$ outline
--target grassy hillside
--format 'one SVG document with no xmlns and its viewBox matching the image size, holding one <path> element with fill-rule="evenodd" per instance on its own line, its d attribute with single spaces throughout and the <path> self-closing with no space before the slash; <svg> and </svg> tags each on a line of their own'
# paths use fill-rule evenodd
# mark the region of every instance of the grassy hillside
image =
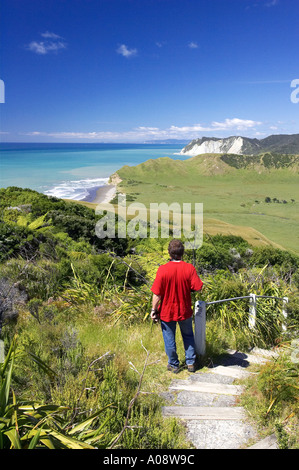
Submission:
<svg viewBox="0 0 299 470">
<path fill-rule="evenodd" d="M 3 322 L 0 340 L 4 346 L 5 362 L 0 364 L 0 449 L 18 448 L 185 449 L 190 447 L 183 426 L 173 418 L 164 419 L 162 415 L 163 395 L 173 378 L 166 368 L 167 361 L 160 326 L 150 323 L 151 293 L 150 289 L 159 265 L 168 260 L 167 250 L 169 239 L 101 239 L 96 236 L 95 226 L 100 216 L 83 204 L 49 197 L 32 190 L 12 187 L 0 190 L 0 318 Z M 277 424 L 284 427 L 284 446 L 298 447 L 298 408 L 295 396 L 299 365 L 289 359 L 298 331 L 299 307 L 299 257 L 277 248 L 251 246 L 239 236 L 204 236 L 203 244 L 197 251 L 186 250 L 184 260 L 193 262 L 204 284 L 201 293 L 192 293 L 192 304 L 199 298 L 207 302 L 255 293 L 262 296 L 288 297 L 287 318 L 282 314 L 280 301 L 266 297 L 258 303 L 256 329 L 249 328 L 249 303 L 246 299 L 228 304 L 210 304 L 207 311 L 206 354 L 199 359 L 199 368 L 215 363 L 227 348 L 248 351 L 254 346 L 278 348 L 288 353 L 257 376 L 246 398 L 248 409 L 254 421 L 273 432 Z M 178 352 L 181 363 L 180 379 L 188 377 L 182 340 L 178 334 Z M 219 230 L 218 222 L 212 221 L 211 228 Z M 281 335 L 282 324 L 287 326 L 286 334 Z M 229 224 L 221 223 L 222 229 L 228 230 Z"/>
<path fill-rule="evenodd" d="M 122 181 L 118 186 L 119 191 L 127 193 L 128 201 L 138 201 L 149 207 L 151 202 L 178 202 L 203 203 L 204 211 L 204 230 L 215 233 L 216 228 L 223 229 L 219 233 L 233 233 L 259 243 L 270 242 L 298 253 L 298 236 L 299 218 L 298 207 L 299 195 L 298 174 L 299 160 L 298 156 L 267 154 L 258 156 L 216 155 L 210 154 L 200 155 L 184 161 L 165 158 L 147 161 L 134 167 L 124 166 L 117 173 Z"/>
</svg>

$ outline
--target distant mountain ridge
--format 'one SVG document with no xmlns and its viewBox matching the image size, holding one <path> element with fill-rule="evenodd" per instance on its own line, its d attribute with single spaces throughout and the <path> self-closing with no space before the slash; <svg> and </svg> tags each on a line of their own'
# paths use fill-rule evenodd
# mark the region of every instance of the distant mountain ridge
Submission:
<svg viewBox="0 0 299 470">
<path fill-rule="evenodd" d="M 280 135 L 271 135 L 262 139 L 242 137 L 243 136 L 233 136 L 226 138 L 203 137 L 198 139 L 194 139 L 181 150 L 180 154 L 194 156 L 208 153 L 248 155 L 257 155 L 265 152 L 269 152 L 283 154 L 299 154 L 299 134 L 286 135 L 282 134 Z"/>
</svg>

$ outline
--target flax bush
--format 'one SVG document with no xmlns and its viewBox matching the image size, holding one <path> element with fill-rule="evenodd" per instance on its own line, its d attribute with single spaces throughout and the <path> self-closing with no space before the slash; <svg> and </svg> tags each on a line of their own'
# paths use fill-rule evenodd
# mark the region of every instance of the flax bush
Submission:
<svg viewBox="0 0 299 470">
<path fill-rule="evenodd" d="M 95 426 L 97 419 L 104 411 L 107 407 L 103 409 L 98 409 L 94 414 L 88 413 L 88 419 L 76 421 L 77 415 L 73 414 L 71 421 L 66 420 L 65 413 L 69 408 L 66 406 L 61 406 L 54 404 L 39 404 L 35 399 L 33 402 L 21 400 L 17 397 L 12 387 L 13 383 L 12 379 L 14 370 L 15 361 L 18 357 L 17 342 L 15 337 L 10 346 L 4 362 L 0 364 L 0 448 L 3 449 L 66 448 L 81 449 L 92 449 L 100 446 L 103 434 L 99 434 L 103 425 Z M 52 373 L 50 369 L 38 359 L 40 366 L 42 366 L 45 374 Z"/>
</svg>

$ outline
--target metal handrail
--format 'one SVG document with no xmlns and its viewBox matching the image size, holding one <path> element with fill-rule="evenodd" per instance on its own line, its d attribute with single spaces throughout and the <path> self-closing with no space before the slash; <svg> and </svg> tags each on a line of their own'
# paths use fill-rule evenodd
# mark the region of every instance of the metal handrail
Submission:
<svg viewBox="0 0 299 470">
<path fill-rule="evenodd" d="M 287 318 L 286 304 L 288 303 L 288 297 L 281 297 L 262 295 L 255 294 L 251 293 L 249 296 L 245 296 L 226 299 L 222 299 L 214 301 L 209 302 L 203 301 L 197 301 L 195 304 L 195 314 L 194 318 L 195 326 L 195 345 L 197 354 L 201 355 L 205 354 L 205 347 L 206 339 L 205 335 L 206 325 L 206 307 L 209 305 L 226 302 L 243 299 L 250 299 L 249 308 L 249 314 L 248 325 L 250 329 L 254 329 L 256 322 L 256 314 L 257 298 L 271 298 L 283 301 L 282 313 L 285 318 Z M 286 325 L 282 323 L 282 330 L 286 332 Z"/>
<path fill-rule="evenodd" d="M 226 299 L 219 300 L 208 302 L 206 302 L 206 305 L 217 304 L 215 303 L 220 303 L 228 301 L 239 300 L 237 299 L 251 298 L 251 296 L 244 296 L 242 297 L 238 297 Z"/>
<path fill-rule="evenodd" d="M 245 299 L 247 298 L 251 299 L 252 297 L 250 294 L 249 296 L 245 296 L 232 298 L 224 299 L 208 302 L 206 302 L 206 305 L 210 305 L 218 303 L 220 303 L 228 301 L 232 301 L 241 299 Z M 254 297 L 265 298 L 273 298 L 279 300 L 284 300 L 284 298 L 282 297 L 270 296 L 254 294 L 256 296 Z"/>
<path fill-rule="evenodd" d="M 255 294 L 256 297 L 265 298 L 272 298 L 280 300 L 284 300 L 286 298 L 284 297 L 279 297 L 273 296 L 261 295 Z"/>
</svg>

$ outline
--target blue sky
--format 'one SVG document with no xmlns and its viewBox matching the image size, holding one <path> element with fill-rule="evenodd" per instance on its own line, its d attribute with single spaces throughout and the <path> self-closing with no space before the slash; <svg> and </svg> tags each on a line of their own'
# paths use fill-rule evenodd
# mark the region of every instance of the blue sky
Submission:
<svg viewBox="0 0 299 470">
<path fill-rule="evenodd" d="M 158 139 L 190 139 L 205 136 L 225 137 L 233 134 L 261 138 L 271 134 L 299 134 L 299 90 L 298 36 L 299 0 L 1 0 L 1 40 L 0 77 L 5 85 L 5 103 L 0 104 L 2 141 L 39 142 L 141 142 Z"/>
</svg>

